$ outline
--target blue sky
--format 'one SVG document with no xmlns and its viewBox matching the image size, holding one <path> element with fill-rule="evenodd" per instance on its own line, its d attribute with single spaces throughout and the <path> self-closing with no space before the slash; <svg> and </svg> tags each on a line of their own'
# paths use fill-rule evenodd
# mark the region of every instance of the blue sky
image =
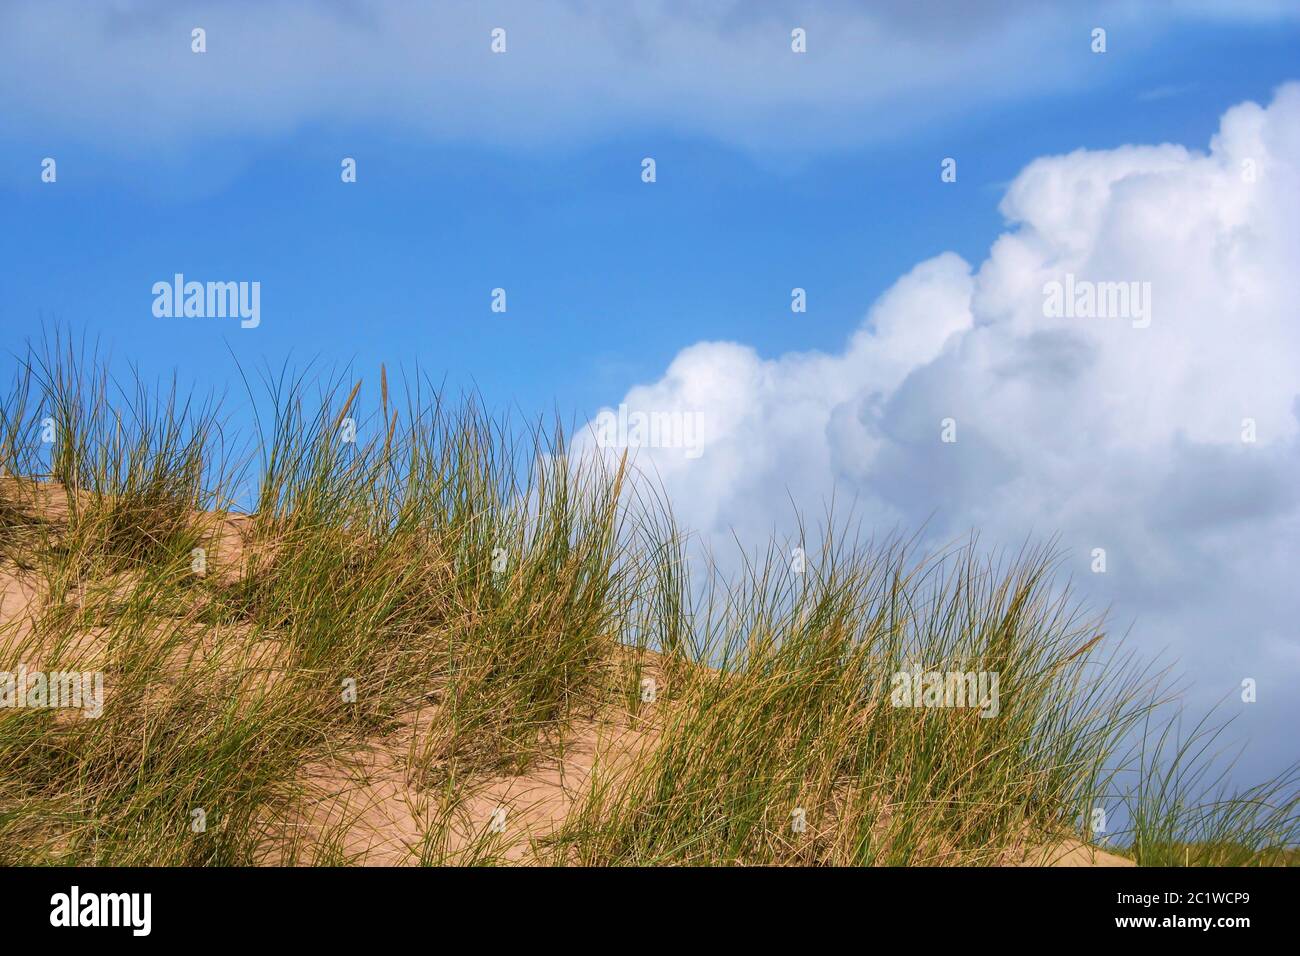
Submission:
<svg viewBox="0 0 1300 956">
<path fill-rule="evenodd" d="M 152 371 L 179 370 L 220 386 L 235 373 L 226 345 L 243 361 L 321 358 L 366 369 L 413 361 L 456 384 L 478 385 L 490 402 L 582 418 L 660 371 L 679 348 L 702 339 L 744 340 L 764 354 L 839 347 L 874 299 L 915 262 L 949 248 L 977 262 L 1003 223 L 996 206 L 1006 183 L 1035 156 L 1135 142 L 1205 143 L 1226 106 L 1261 98 L 1295 72 L 1300 23 L 1208 21 L 1143 32 L 1140 53 L 1112 30 L 1108 53 L 1094 56 L 1083 38 L 1056 55 L 1078 63 L 1071 91 L 1042 96 L 1027 75 L 1017 96 L 897 135 L 880 128 L 865 142 L 820 149 L 756 148 L 675 131 L 669 122 L 613 122 L 574 141 L 521 148 L 327 118 L 279 131 L 239 131 L 174 148 L 133 150 L 110 132 L 94 137 L 45 117 L 0 127 L 0 188 L 7 227 L 0 236 L 4 321 L 0 345 L 12 351 L 46 319 L 64 321 Z M 248 279 L 262 282 L 263 324 L 247 332 L 213 320 L 154 320 L 150 286 L 178 271 L 196 279 Z M 940 184 L 937 163 L 949 155 L 959 160 L 959 182 Z M 809 312 L 795 317 L 788 309 L 792 286 L 808 289 Z M 39 182 L 39 161 L 47 155 L 59 161 L 55 188 Z M 344 155 L 358 159 L 358 183 L 341 184 L 338 164 Z M 490 289 L 507 289 L 508 315 L 489 312 Z M 656 157 L 659 182 L 640 182 L 641 157 Z"/>
<path fill-rule="evenodd" d="M 1233 694 L 1244 676 L 1261 681 L 1260 706 L 1239 709 L 1251 741 L 1247 770 L 1274 770 L 1295 757 L 1286 729 L 1300 724 L 1300 598 L 1292 584 L 1300 547 L 1300 332 L 1295 321 L 1300 253 L 1300 87 L 1300 5 L 1262 0 L 1229 3 L 801 2 L 336 2 L 51 4 L 14 0 L 0 5 L 0 348 L 6 355 L 57 321 L 146 373 L 240 393 L 235 363 L 353 365 L 359 375 L 415 364 L 454 387 L 478 387 L 489 405 L 579 423 L 616 404 L 708 414 L 713 428 L 704 455 L 684 462 L 674 449 L 649 451 L 688 527 L 753 544 L 789 528 L 790 501 L 816 515 L 829 497 L 855 501 L 869 526 L 927 526 L 937 542 L 978 530 L 992 548 L 1057 534 L 1084 597 L 1111 611 L 1142 652 L 1181 660 L 1203 703 Z M 1039 289 L 1066 273 L 1153 284 L 1158 317 L 1149 330 L 1045 323 Z M 154 317 L 151 287 L 178 272 L 195 281 L 260 281 L 262 322 Z M 937 422 L 953 415 L 963 436 L 953 449 L 938 443 Z M 1089 554 L 1104 544 L 1112 570 L 1089 574 Z M 807 27 L 808 53 L 790 52 L 791 27 Z M 490 53 L 489 31 L 508 29 L 508 52 Z M 790 312 L 791 288 L 807 289 L 808 312 Z M 58 160 L 57 183 L 40 182 L 42 158 Z M 340 182 L 342 158 L 357 159 L 358 182 Z M 958 160 L 957 183 L 939 181 L 944 157 Z M 508 313 L 489 310 L 494 287 L 507 289 Z M 190 51 L 194 26 L 207 29 L 207 53 Z M 1107 52 L 1090 51 L 1091 30 L 1107 29 Z M 1245 418 L 1259 423 L 1257 444 L 1238 438 Z M 657 182 L 640 181 L 644 156 L 657 160 Z"/>
</svg>

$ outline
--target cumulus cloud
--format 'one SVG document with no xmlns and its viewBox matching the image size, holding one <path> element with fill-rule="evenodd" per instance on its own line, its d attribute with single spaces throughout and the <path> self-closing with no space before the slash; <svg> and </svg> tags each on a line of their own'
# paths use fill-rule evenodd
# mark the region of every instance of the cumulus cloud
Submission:
<svg viewBox="0 0 1300 956">
<path fill-rule="evenodd" d="M 1014 179 L 999 207 L 1010 224 L 977 269 L 950 252 L 919 264 L 881 296 L 841 351 L 763 357 L 741 344 L 710 342 L 684 348 L 658 382 L 633 388 L 623 400 L 630 410 L 701 413 L 704 422 L 702 455 L 688 459 L 679 448 L 641 448 L 636 461 L 662 478 L 684 524 L 724 544 L 732 529 L 747 544 L 792 528 L 790 502 L 818 514 L 828 500 L 853 501 L 869 526 L 926 526 L 933 542 L 979 531 L 985 544 L 1016 546 L 1028 537 L 1059 536 L 1077 583 L 1148 651 L 1170 650 L 1204 694 L 1218 698 L 1250 676 L 1260 682 L 1261 702 L 1245 721 L 1273 726 L 1271 755 L 1251 747 L 1264 765 L 1295 754 L 1275 724 L 1299 725 L 1300 622 L 1300 487 L 1300 84 L 1287 84 L 1266 108 L 1249 102 L 1228 110 L 1205 153 L 1173 145 L 1123 147 L 1036 159 Z M 1078 288 L 1090 283 L 1150 283 L 1149 325 L 1125 315 L 1049 316 L 1046 290 L 1068 281 Z M 1106 549 L 1107 573 L 1091 573 L 1093 548 Z M 949 418 L 957 441 L 941 440 Z"/>
<path fill-rule="evenodd" d="M 1134 55 L 1187 17 L 1270 18 L 1295 14 L 1268 2 L 1099 3 L 1082 22 L 1070 3 L 976 2 L 805 0 L 756 4 L 735 0 L 644 0 L 631 4 L 580 0 L 411 3 L 406 0 L 207 2 L 148 0 L 55 4 L 37 0 L 9 0 L 0 16 L 0 109 L 14 134 L 24 129 L 38 139 L 82 139 L 98 147 L 138 156 L 245 135 L 271 138 L 303 127 L 395 129 L 433 138 L 528 146 L 647 126 L 764 149 L 815 150 L 893 133 L 986 103 L 1067 90 L 1089 72 L 1089 30 L 1100 23 L 1122 37 L 1125 50 Z M 207 53 L 192 54 L 189 35 L 198 26 L 207 32 Z M 808 53 L 791 55 L 791 30 L 806 29 Z M 489 32 L 506 29 L 506 55 L 490 52 Z"/>
</svg>

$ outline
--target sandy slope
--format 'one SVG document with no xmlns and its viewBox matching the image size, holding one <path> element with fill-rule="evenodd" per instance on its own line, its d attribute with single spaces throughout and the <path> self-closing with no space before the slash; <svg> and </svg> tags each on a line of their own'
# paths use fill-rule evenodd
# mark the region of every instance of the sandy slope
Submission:
<svg viewBox="0 0 1300 956">
<path fill-rule="evenodd" d="M 444 862 L 468 862 L 479 848 L 490 844 L 504 859 L 520 863 L 555 862 L 539 843 L 561 826 L 598 773 L 607 778 L 625 773 L 657 743 L 654 725 L 619 713 L 610 713 L 571 722 L 548 756 L 519 775 L 489 777 L 471 782 L 470 796 L 446 811 L 452 820 L 446 845 L 432 849 L 431 858 Z M 372 865 L 405 865 L 419 862 L 427 820 L 440 811 L 434 795 L 411 778 L 411 753 L 418 751 L 425 720 L 415 711 L 409 714 L 398 729 L 326 764 L 307 767 L 299 780 L 308 796 L 295 827 L 307 843 L 324 834 L 334 835 L 343 858 Z M 35 574 L 0 558 L 0 671 L 14 669 L 18 663 L 5 649 L 14 638 L 28 633 L 41 595 Z M 1070 839 L 1028 850 L 1021 859 L 1007 859 L 1007 864 L 1026 866 L 1133 866 L 1132 861 Z M 247 539 L 249 516 L 217 517 L 205 514 L 199 520 L 216 522 L 217 546 L 212 557 L 212 574 L 236 575 Z M 47 484 L 39 489 L 36 506 L 44 520 L 55 524 L 67 518 L 63 495 Z M 287 850 L 268 853 L 264 862 L 309 861 L 309 855 L 293 855 Z M 95 658 L 95 633 L 87 633 L 85 653 Z M 663 683 L 664 678 L 651 657 L 646 673 Z M 24 660 L 29 667 L 39 666 L 39 660 Z"/>
</svg>

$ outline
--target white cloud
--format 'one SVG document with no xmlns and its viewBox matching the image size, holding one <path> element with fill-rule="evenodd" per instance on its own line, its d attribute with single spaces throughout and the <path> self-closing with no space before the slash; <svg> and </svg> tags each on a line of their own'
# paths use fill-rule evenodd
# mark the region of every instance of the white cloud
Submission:
<svg viewBox="0 0 1300 956">
<path fill-rule="evenodd" d="M 751 147 L 805 151 L 862 141 L 963 112 L 973 105 L 1059 92 L 1084 82 L 1090 73 L 1089 30 L 1101 22 L 1132 56 L 1187 17 L 1275 18 L 1290 14 L 1270 3 L 1098 3 L 1084 22 L 1071 5 L 982 0 L 957 4 L 888 0 L 866 4 L 843 0 L 754 4 L 736 0 L 646 0 L 617 4 L 572 0 L 412 3 L 407 0 L 308 3 L 297 0 L 215 3 L 158 0 L 52 4 L 39 0 L 6 2 L 0 36 L 0 109 L 13 133 L 24 129 L 40 140 L 70 137 L 131 156 L 206 143 L 238 135 L 273 138 L 313 124 L 329 128 L 397 129 L 441 140 L 471 140 L 507 145 L 567 142 L 583 135 L 649 127 Z M 507 54 L 491 54 L 488 33 L 497 26 L 507 30 Z M 792 54 L 789 35 L 796 25 L 808 31 L 808 53 Z M 207 53 L 190 52 L 190 30 L 207 30 Z"/>
<path fill-rule="evenodd" d="M 1000 208 L 1011 224 L 976 271 L 951 252 L 920 264 L 885 292 L 840 354 L 797 353 L 766 360 L 740 344 L 701 343 L 682 350 L 659 382 L 631 389 L 624 401 L 634 410 L 702 410 L 708 423 L 702 457 L 687 459 L 677 449 L 642 449 L 637 463 L 659 473 L 684 525 L 702 532 L 724 550 L 730 528 L 751 546 L 773 529 L 790 530 L 790 500 L 817 515 L 833 493 L 841 505 L 853 498 L 867 526 L 927 525 L 935 541 L 977 529 L 991 547 L 1059 533 L 1078 584 L 1121 623 L 1135 622 L 1134 637 L 1146 650 L 1171 650 L 1207 695 L 1225 695 L 1249 675 L 1260 682 L 1261 702 L 1247 720 L 1299 724 L 1300 615 L 1300 332 L 1300 84 L 1287 84 L 1267 108 L 1247 103 L 1227 111 L 1207 154 L 1175 146 L 1134 146 L 1042 158 L 1030 163 L 1009 187 Z M 1080 280 L 1150 282 L 1153 321 L 1144 329 L 1123 318 L 1051 318 L 1044 316 L 1044 285 L 1070 273 Z M 1272 748 L 1251 747 L 1261 761 L 1294 755 L 1294 744 L 1272 727 Z M 1093 546 L 1108 549 L 1108 574 L 1092 575 L 1087 563 Z M 957 420 L 957 443 L 940 442 L 940 421 Z M 1256 421 L 1257 442 L 1242 443 L 1242 421 Z"/>
</svg>

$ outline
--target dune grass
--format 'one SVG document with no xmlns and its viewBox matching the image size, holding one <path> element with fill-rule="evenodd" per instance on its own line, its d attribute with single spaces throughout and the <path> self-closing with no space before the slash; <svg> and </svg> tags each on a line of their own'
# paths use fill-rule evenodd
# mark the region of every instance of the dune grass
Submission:
<svg viewBox="0 0 1300 956">
<path fill-rule="evenodd" d="M 530 842 L 529 860 L 564 864 L 994 864 L 1069 836 L 1091 843 L 1093 810 L 1122 803 L 1131 824 L 1108 841 L 1145 865 L 1292 863 L 1300 824 L 1296 769 L 1242 793 L 1229 792 L 1209 749 L 1222 727 L 1203 722 L 1186 742 L 1154 720 L 1169 697 L 1161 675 L 1140 666 L 1062 586 L 1051 547 L 989 555 L 975 539 L 929 555 L 897 536 L 876 541 L 842 520 L 768 549 L 728 580 L 694 554 L 661 494 L 625 460 L 574 459 L 561 427 L 490 415 L 475 398 L 453 401 L 418 374 L 400 383 L 271 371 L 246 379 L 256 433 L 234 436 L 219 401 L 184 398 L 176 381 L 153 386 L 134 373 L 123 386 L 93 351 L 57 334 L 18 359 L 11 389 L 0 398 L 0 572 L 8 586 L 0 634 L 0 670 L 102 672 L 106 701 L 95 719 L 43 707 L 0 707 L 0 863 L 141 865 L 366 862 L 347 842 L 348 818 L 310 823 L 313 803 L 372 774 L 376 749 L 401 750 L 397 769 L 423 820 L 409 863 L 504 863 L 507 841 L 467 812 L 484 781 L 524 773 L 562 752 L 574 724 L 608 714 L 653 732 L 654 745 L 629 768 L 598 765 L 561 827 Z M 996 706 L 896 706 L 898 673 L 996 674 Z"/>
</svg>

